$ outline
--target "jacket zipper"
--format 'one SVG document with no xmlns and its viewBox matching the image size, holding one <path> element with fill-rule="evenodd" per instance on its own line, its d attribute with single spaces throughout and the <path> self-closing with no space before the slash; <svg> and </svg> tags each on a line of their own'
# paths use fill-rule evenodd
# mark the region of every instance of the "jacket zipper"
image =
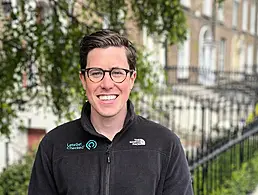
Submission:
<svg viewBox="0 0 258 195">
<path fill-rule="evenodd" d="M 107 148 L 106 152 L 107 158 L 106 174 L 105 190 L 105 195 L 109 195 L 109 191 L 110 175 L 110 165 L 111 161 L 110 154 L 110 148 L 112 144 L 110 144 Z"/>
</svg>

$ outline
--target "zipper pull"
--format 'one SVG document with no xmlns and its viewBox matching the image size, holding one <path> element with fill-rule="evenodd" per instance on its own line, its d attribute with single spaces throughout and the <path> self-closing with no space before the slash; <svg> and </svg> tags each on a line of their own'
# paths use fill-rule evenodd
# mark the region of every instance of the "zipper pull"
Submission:
<svg viewBox="0 0 258 195">
<path fill-rule="evenodd" d="M 113 144 L 111 144 L 107 146 L 106 155 L 107 153 L 107 163 L 109 164 L 111 162 L 110 153 L 110 149 L 112 145 Z"/>
<path fill-rule="evenodd" d="M 109 154 L 108 153 L 107 159 L 107 163 L 110 163 L 111 161 Z"/>
</svg>

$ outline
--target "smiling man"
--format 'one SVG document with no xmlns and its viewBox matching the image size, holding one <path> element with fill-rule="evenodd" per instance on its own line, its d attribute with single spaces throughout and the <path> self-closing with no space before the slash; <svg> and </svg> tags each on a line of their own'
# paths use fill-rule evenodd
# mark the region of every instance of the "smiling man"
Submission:
<svg viewBox="0 0 258 195">
<path fill-rule="evenodd" d="M 190 174 L 184 152 L 179 139 L 173 132 L 162 126 L 135 114 L 133 105 L 129 99 L 130 92 L 133 88 L 136 77 L 136 50 L 130 41 L 118 33 L 108 30 L 101 30 L 83 38 L 80 45 L 80 62 L 81 66 L 80 79 L 88 99 L 82 108 L 81 118 L 62 125 L 49 132 L 43 139 L 40 144 L 33 167 L 29 189 L 29 195 L 49 195 L 53 194 L 80 195 L 186 195 L 193 194 Z"/>
<path fill-rule="evenodd" d="M 126 57 L 127 49 L 130 54 L 129 58 L 135 58 L 135 51 L 133 47 L 126 49 L 125 46 L 111 46 L 106 48 L 96 48 L 90 51 L 87 56 L 84 56 L 82 51 L 81 64 L 83 64 L 87 67 L 86 69 L 82 68 L 80 78 L 91 106 L 91 112 L 90 119 L 96 131 L 101 134 L 112 140 L 115 135 L 122 129 L 127 112 L 127 102 L 130 92 L 133 87 L 136 76 L 135 68 L 133 64 L 131 70 Z M 86 36 L 84 40 L 86 44 L 91 41 Z M 83 51 L 83 47 L 88 48 L 83 42 L 81 48 Z M 87 59 L 87 63 L 85 64 L 84 59 Z M 107 44 L 111 40 L 106 40 Z"/>
</svg>

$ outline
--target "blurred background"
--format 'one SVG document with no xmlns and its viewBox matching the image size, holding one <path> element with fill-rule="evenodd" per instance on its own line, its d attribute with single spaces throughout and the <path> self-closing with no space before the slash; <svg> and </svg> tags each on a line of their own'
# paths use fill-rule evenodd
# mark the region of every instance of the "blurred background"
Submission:
<svg viewBox="0 0 258 195">
<path fill-rule="evenodd" d="M 247 194 L 252 193 L 258 184 L 258 119 L 258 76 L 258 50 L 257 46 L 258 36 L 258 0 L 252 0 L 100 0 L 0 0 L 0 170 L 0 194 L 27 194 L 30 171 L 38 143 L 46 133 L 58 125 L 79 117 L 81 108 L 86 99 L 79 80 L 79 43 L 84 35 L 103 28 L 113 29 L 127 36 L 136 46 L 138 54 L 137 65 L 137 80 L 131 95 L 137 113 L 169 128 L 179 136 L 184 147 L 192 175 L 194 190 L 196 195 Z"/>
</svg>

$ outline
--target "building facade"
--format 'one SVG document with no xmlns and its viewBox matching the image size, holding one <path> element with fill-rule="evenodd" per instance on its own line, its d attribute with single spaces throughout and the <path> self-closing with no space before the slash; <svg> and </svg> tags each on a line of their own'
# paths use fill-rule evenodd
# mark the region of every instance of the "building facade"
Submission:
<svg viewBox="0 0 258 195">
<path fill-rule="evenodd" d="M 215 4 L 213 0 L 198 0 L 194 1 L 188 0 L 180 0 L 187 18 L 188 30 L 187 40 L 183 44 L 170 46 L 168 48 L 167 63 L 169 83 L 177 83 L 181 81 L 190 82 L 194 82 L 205 85 L 214 84 L 219 78 L 217 73 L 229 72 L 233 72 L 236 74 L 240 72 L 245 72 L 251 75 L 257 67 L 253 66 L 258 63 L 257 54 L 258 52 L 256 44 L 257 36 L 257 25 L 255 24 L 257 20 L 257 11 L 256 6 L 257 2 L 254 0 L 227 0 L 220 4 L 221 5 Z M 177 67 L 175 68 L 171 69 L 171 67 Z"/>
</svg>

